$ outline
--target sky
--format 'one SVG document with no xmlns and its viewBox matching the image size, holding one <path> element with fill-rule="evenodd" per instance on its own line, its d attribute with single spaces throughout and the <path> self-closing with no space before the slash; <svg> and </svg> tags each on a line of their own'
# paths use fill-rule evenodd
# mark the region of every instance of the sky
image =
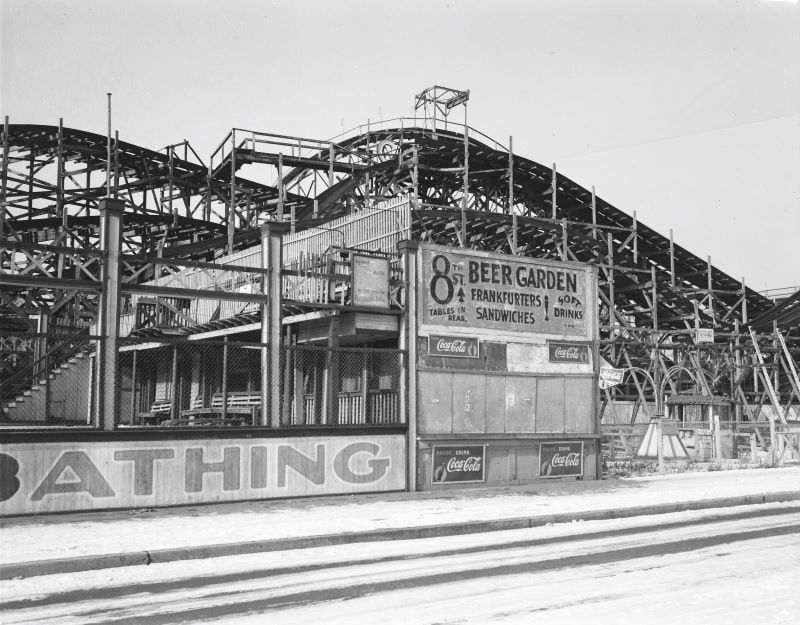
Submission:
<svg viewBox="0 0 800 625">
<path fill-rule="evenodd" d="M 666 236 L 672 228 L 676 243 L 758 290 L 800 286 L 800 5 L 797 0 L 534 0 L 285 0 L 263 1 L 237 0 L 0 0 L 0 113 L 12 123 L 58 124 L 105 134 L 107 92 L 113 92 L 113 124 L 121 139 L 155 149 L 186 139 L 206 159 L 231 127 L 325 139 L 370 121 L 413 115 L 414 94 L 436 84 L 470 91 L 469 125 L 506 145 L 512 135 L 515 153 L 551 166 L 584 187 L 595 186 L 599 196 Z"/>
</svg>

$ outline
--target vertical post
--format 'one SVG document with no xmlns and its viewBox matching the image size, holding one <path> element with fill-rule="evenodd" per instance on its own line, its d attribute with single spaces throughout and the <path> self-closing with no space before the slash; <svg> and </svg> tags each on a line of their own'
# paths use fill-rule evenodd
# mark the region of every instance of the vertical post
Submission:
<svg viewBox="0 0 800 625">
<path fill-rule="evenodd" d="M 777 319 L 773 319 L 773 328 L 772 343 L 774 364 L 773 373 L 773 385 L 774 389 L 780 389 L 780 373 L 781 365 L 780 367 L 781 354 L 779 349 L 778 336 L 778 324 Z M 780 406 L 776 406 L 776 410 L 780 410 Z"/>
<path fill-rule="evenodd" d="M 57 165 L 57 196 L 56 200 L 57 206 L 57 212 L 61 219 L 62 226 L 66 228 L 68 225 L 68 212 L 64 206 L 64 159 L 63 136 L 63 118 L 59 118 L 58 144 Z M 4 162 L 5 160 L 5 150 L 4 152 Z M 63 254 L 60 256 L 63 258 Z"/>
<path fill-rule="evenodd" d="M 277 173 L 278 181 L 277 179 L 278 195 L 277 220 L 282 223 L 284 216 L 284 195 L 283 172 L 283 159 L 282 152 L 278 154 Z"/>
<path fill-rule="evenodd" d="M 562 217 L 561 221 L 562 241 L 561 260 L 564 261 L 568 260 L 568 240 L 567 219 Z"/>
<path fill-rule="evenodd" d="M 615 310 L 614 266 L 613 239 L 611 232 L 607 232 L 607 239 L 608 259 L 609 267 L 608 271 L 609 291 L 609 319 L 611 327 L 610 332 L 611 339 L 615 338 L 616 332 L 615 325 L 616 321 Z"/>
<path fill-rule="evenodd" d="M 224 423 L 227 417 L 228 399 L 228 378 L 229 372 L 228 368 L 229 356 L 229 337 L 225 336 L 223 339 L 223 351 L 222 374 L 222 390 L 221 388 L 222 396 L 221 419 Z"/>
<path fill-rule="evenodd" d="M 207 169 L 206 197 L 205 198 L 205 215 L 204 217 L 206 221 L 210 221 L 211 217 L 211 213 L 212 179 L 212 169 L 210 163 Z"/>
<path fill-rule="evenodd" d="M 769 419 L 770 441 L 770 460 L 773 465 L 778 463 L 777 460 L 778 456 L 777 453 L 777 444 L 778 446 L 777 436 L 774 417 Z"/>
<path fill-rule="evenodd" d="M 658 316 L 658 299 L 657 288 L 656 271 L 654 266 L 651 266 L 651 282 L 652 284 L 651 289 L 652 307 L 653 305 L 652 314 L 653 330 L 657 333 L 659 329 Z M 656 346 L 658 342 L 658 338 L 656 335 Z"/>
<path fill-rule="evenodd" d="M 34 373 L 33 384 L 44 384 L 45 408 L 44 422 L 49 422 L 51 416 L 50 409 L 50 393 L 49 364 L 47 354 L 49 349 L 48 338 L 50 311 L 48 306 L 42 305 L 40 309 L 40 314 L 38 322 L 37 333 L 41 335 L 35 341 L 36 348 L 34 356 L 38 362 L 37 369 Z"/>
<path fill-rule="evenodd" d="M 733 385 L 738 382 L 742 375 L 741 356 L 740 348 L 741 342 L 740 335 L 741 331 L 740 322 L 738 319 L 734 319 L 735 344 L 734 349 L 735 377 L 731 385 L 731 398 L 735 397 L 735 393 L 733 391 Z M 741 402 L 735 402 L 735 418 L 737 425 L 742 422 L 742 407 Z"/>
<path fill-rule="evenodd" d="M 27 201 L 28 219 L 29 223 L 33 218 L 33 201 L 34 195 L 33 191 L 34 187 L 35 171 L 35 151 L 31 149 L 28 162 L 28 197 Z M 90 171 L 87 167 L 87 183 L 86 188 L 89 188 Z M 86 211 L 88 216 L 88 204 L 89 200 L 87 198 L 86 203 L 87 208 Z"/>
<path fill-rule="evenodd" d="M 419 174 L 418 165 L 419 161 L 418 156 L 418 149 L 415 144 L 413 147 L 413 160 L 412 162 L 413 166 L 412 175 L 413 193 L 412 208 L 419 208 L 419 188 L 418 184 Z"/>
<path fill-rule="evenodd" d="M 551 208 L 552 206 L 551 218 L 555 220 L 556 219 L 557 203 L 557 169 L 555 161 L 552 168 L 552 178 L 551 201 Z"/>
<path fill-rule="evenodd" d="M 338 402 L 339 358 L 340 352 L 335 350 L 338 346 L 339 320 L 338 310 L 334 312 L 329 318 L 323 387 L 323 411 L 322 416 L 323 424 L 339 424 Z"/>
<path fill-rule="evenodd" d="M 61 227 L 60 236 L 67 237 L 68 220 L 67 216 L 68 212 L 65 208 L 63 200 L 64 196 L 64 178 L 63 174 L 64 170 L 63 145 L 63 118 L 59 118 L 56 182 L 56 217 L 61 219 Z M 58 253 L 57 276 L 60 280 L 63 276 L 65 261 L 65 253 Z M 62 240 L 59 244 L 63 246 L 68 246 L 68 241 Z"/>
<path fill-rule="evenodd" d="M 416 386 L 417 378 L 416 374 L 417 364 L 416 344 L 417 334 L 417 314 L 416 291 L 418 282 L 417 269 L 417 252 L 419 248 L 419 242 L 412 240 L 405 240 L 399 242 L 397 247 L 403 258 L 405 291 L 406 293 L 404 314 L 402 318 L 401 335 L 402 345 L 407 349 L 406 364 L 407 393 L 401 394 L 401 398 L 405 399 L 407 408 L 407 489 L 412 492 L 417 491 L 417 423 Z"/>
<path fill-rule="evenodd" d="M 8 177 L 9 136 L 9 117 L 5 115 L 3 129 L 3 149 L 2 172 L 2 179 L 0 182 L 0 239 L 4 234 L 4 227 L 6 215 L 6 204 Z"/>
<path fill-rule="evenodd" d="M 171 386 L 170 409 L 170 418 L 175 419 L 178 415 L 178 400 L 179 396 L 178 391 L 178 347 L 176 343 L 173 347 L 172 370 L 171 376 L 172 382 Z"/>
<path fill-rule="evenodd" d="M 177 226 L 177 216 L 173 211 L 174 168 L 174 152 L 172 146 L 167 147 L 169 151 L 169 172 L 168 191 L 169 195 L 168 200 L 168 210 L 172 220 L 173 227 Z"/>
<path fill-rule="evenodd" d="M 594 386 L 591 405 L 592 413 L 595 417 L 593 421 L 592 434 L 600 435 L 601 431 L 602 412 L 601 407 L 601 395 L 599 386 L 600 364 L 600 321 L 598 311 L 599 306 L 595 306 L 592 310 L 590 317 L 591 344 Z M 587 283 L 588 287 L 587 300 L 598 302 L 599 276 L 598 268 L 590 265 L 587 269 Z M 601 479 L 603 472 L 603 459 L 600 441 L 596 440 L 594 445 L 595 453 L 595 475 L 597 479 Z"/>
<path fill-rule="evenodd" d="M 137 358 L 138 350 L 134 350 L 132 354 L 131 390 L 130 413 L 130 425 L 136 425 L 137 387 L 136 383 L 137 369 Z"/>
<path fill-rule="evenodd" d="M 509 151 L 508 176 L 509 180 L 508 193 L 508 210 L 512 217 L 512 235 L 511 250 L 512 254 L 516 255 L 518 246 L 518 224 L 517 215 L 514 209 L 514 171 L 513 148 L 513 137 L 509 135 Z"/>
<path fill-rule="evenodd" d="M 663 431 L 663 419 L 661 415 L 656 417 L 657 448 L 658 466 L 659 473 L 664 473 L 664 454 Z"/>
<path fill-rule="evenodd" d="M 671 286 L 676 287 L 675 265 L 674 244 L 673 234 L 673 230 L 671 228 L 669 231 L 669 240 L 670 262 L 670 266 Z"/>
<path fill-rule="evenodd" d="M 463 183 L 463 193 L 461 211 L 461 248 L 467 247 L 467 221 L 466 213 L 468 201 L 468 187 L 469 165 L 469 144 L 467 118 L 467 106 L 465 102 L 464 135 L 464 160 Z"/>
<path fill-rule="evenodd" d="M 595 240 L 597 237 L 597 215 L 596 196 L 595 187 L 593 184 L 592 189 L 591 203 L 592 217 L 592 236 Z"/>
<path fill-rule="evenodd" d="M 742 277 L 741 281 L 743 297 L 742 302 L 742 324 L 748 324 L 748 320 L 747 297 L 745 279 L 746 278 Z"/>
<path fill-rule="evenodd" d="M 329 154 L 328 177 L 328 188 L 332 187 L 334 184 L 334 146 L 332 142 L 329 146 Z"/>
<path fill-rule="evenodd" d="M 107 95 L 107 119 L 108 123 L 107 134 L 107 152 L 106 175 L 106 197 L 111 198 L 111 190 L 110 186 L 111 182 L 111 95 L 110 91 Z"/>
<path fill-rule="evenodd" d="M 261 226 L 262 240 L 262 266 L 269 273 L 262 277 L 262 292 L 269 298 L 262 308 L 261 343 L 267 347 L 262 347 L 261 368 L 261 425 L 267 425 L 271 427 L 280 427 L 280 408 L 281 316 L 282 287 L 281 282 L 282 254 L 282 240 L 286 225 L 279 222 L 267 222 Z"/>
<path fill-rule="evenodd" d="M 367 417 L 370 413 L 368 405 L 368 380 L 369 382 L 368 373 L 368 352 L 362 352 L 363 361 L 362 359 L 361 384 L 361 403 L 360 420 L 355 422 L 367 423 Z"/>
<path fill-rule="evenodd" d="M 118 199 L 106 198 L 99 202 L 100 221 L 100 245 L 104 255 L 102 271 L 101 290 L 98 312 L 98 334 L 102 337 L 99 352 L 98 400 L 99 414 L 98 423 L 101 428 L 107 430 L 115 429 L 118 419 L 118 407 L 119 381 L 117 375 L 117 366 L 120 310 L 120 258 L 122 235 L 124 202 Z"/>
<path fill-rule="evenodd" d="M 372 164 L 372 156 L 370 150 L 370 129 L 371 123 L 369 118 L 367 119 L 366 134 L 366 143 L 365 143 L 367 162 L 367 167 L 365 172 L 364 205 L 366 207 L 371 207 L 370 192 L 370 168 Z"/>
<path fill-rule="evenodd" d="M 711 256 L 707 256 L 707 279 L 708 301 L 712 319 L 712 327 L 716 327 L 717 321 L 715 312 L 713 288 L 712 273 Z"/>
<path fill-rule="evenodd" d="M 115 129 L 114 148 L 114 186 L 113 197 L 118 199 L 119 187 L 119 150 L 118 146 L 119 142 L 119 131 Z"/>
<path fill-rule="evenodd" d="M 632 232 L 633 236 L 633 251 L 634 263 L 638 265 L 638 228 L 637 215 L 636 211 L 633 211 L 633 228 Z"/>
<path fill-rule="evenodd" d="M 294 405 L 294 417 L 292 421 L 292 425 L 306 425 L 315 423 L 314 412 L 306 413 L 305 398 L 305 376 L 310 374 L 304 367 L 308 367 L 308 361 L 300 358 L 300 352 L 293 350 L 291 352 L 287 351 L 287 360 L 289 352 L 291 353 L 294 372 L 293 397 Z"/>
<path fill-rule="evenodd" d="M 293 395 L 291 387 L 292 364 L 291 360 L 294 355 L 296 355 L 294 351 L 290 349 L 291 343 L 291 331 L 290 326 L 287 326 L 283 337 L 283 346 L 281 351 L 284 355 L 282 371 L 283 375 L 282 382 L 282 386 L 281 421 L 282 425 L 291 423 L 291 408 Z"/>
<path fill-rule="evenodd" d="M 712 421 L 714 449 L 714 455 L 716 460 L 719 461 L 722 459 L 722 447 L 720 423 L 719 414 L 714 413 L 712 408 Z"/>
<path fill-rule="evenodd" d="M 231 132 L 231 157 L 230 180 L 230 198 L 228 206 L 227 227 L 227 254 L 233 254 L 234 225 L 235 195 L 236 187 L 235 176 L 236 178 L 235 133 L 235 128 Z"/>
</svg>

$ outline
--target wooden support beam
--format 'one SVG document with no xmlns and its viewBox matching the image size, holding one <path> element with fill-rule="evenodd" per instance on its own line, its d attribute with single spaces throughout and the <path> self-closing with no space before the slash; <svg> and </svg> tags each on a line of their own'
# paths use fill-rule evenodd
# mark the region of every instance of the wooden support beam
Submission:
<svg viewBox="0 0 800 625">
<path fill-rule="evenodd" d="M 464 160 L 463 183 L 463 193 L 461 205 L 461 233 L 460 235 L 461 247 L 467 247 L 467 223 L 466 212 L 468 204 L 468 200 L 469 186 L 468 182 L 469 172 L 469 144 L 467 118 L 467 108 L 465 102 L 464 139 Z"/>
<path fill-rule="evenodd" d="M 282 223 L 284 219 L 284 192 L 283 169 L 283 154 L 278 154 L 277 171 L 278 202 L 277 213 L 277 220 Z"/>
<path fill-rule="evenodd" d="M 656 274 L 655 267 L 651 267 L 652 303 L 652 318 L 653 330 L 657 332 L 659 331 L 658 322 L 658 298 Z"/>
<path fill-rule="evenodd" d="M 236 188 L 236 159 L 235 130 L 231 130 L 230 179 L 230 197 L 227 209 L 226 219 L 227 223 L 227 253 L 232 255 L 234 240 L 234 212 Z"/>
</svg>

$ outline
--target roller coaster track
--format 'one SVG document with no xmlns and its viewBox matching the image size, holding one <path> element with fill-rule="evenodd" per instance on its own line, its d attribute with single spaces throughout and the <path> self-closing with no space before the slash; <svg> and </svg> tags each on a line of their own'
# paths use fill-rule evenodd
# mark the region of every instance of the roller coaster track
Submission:
<svg viewBox="0 0 800 625">
<path fill-rule="evenodd" d="M 123 253 L 185 261 L 212 261 L 225 254 L 254 246 L 260 241 L 259 225 L 281 219 L 299 231 L 402 194 L 412 197 L 412 237 L 434 243 L 540 258 L 560 259 L 593 264 L 599 269 L 601 352 L 613 364 L 648 374 L 671 367 L 702 370 L 693 347 L 695 326 L 711 327 L 728 351 L 714 355 L 708 392 L 741 393 L 742 375 L 738 347 L 744 324 L 773 310 L 772 302 L 704 260 L 551 168 L 510 152 L 508 148 L 473 129 L 458 126 L 433 130 L 414 118 L 364 126 L 332 140 L 315 140 L 232 128 L 205 164 L 186 141 L 157 151 L 116 140 L 112 140 L 112 192 L 125 202 Z M 45 307 L 67 327 L 82 319 L 84 329 L 95 313 L 96 293 L 68 293 L 53 282 L 90 274 L 99 257 L 99 201 L 106 196 L 107 137 L 61 126 L 7 125 L 3 126 L 0 201 L 0 271 L 42 277 L 41 286 L 4 286 L 0 294 L 0 329 L 35 331 L 31 320 Z M 655 394 L 645 383 L 631 377 L 617 395 L 645 402 Z M 156 271 L 125 266 L 123 280 L 149 281 Z M 674 354 L 680 345 L 688 347 L 679 360 L 667 362 L 654 342 Z M 797 327 L 785 336 L 790 349 L 797 355 L 800 338 Z M 260 183 L 245 176 L 258 169 Z"/>
<path fill-rule="evenodd" d="M 369 199 L 390 197 L 400 192 L 416 192 L 418 201 L 414 216 L 415 237 L 442 244 L 546 258 L 559 258 L 595 264 L 601 268 L 601 281 L 614 286 L 609 292 L 617 314 L 641 327 L 685 330 L 687 321 L 695 319 L 695 305 L 705 322 L 721 330 L 732 330 L 736 320 L 743 321 L 771 309 L 771 301 L 604 200 L 593 196 L 591 191 L 531 159 L 509 154 L 506 148 L 470 130 L 468 188 L 465 211 L 463 187 L 464 134 L 401 125 L 360 132 L 335 144 L 335 154 L 359 155 L 352 173 L 317 197 L 318 213 L 331 217 L 341 214 L 348 203 L 354 207 Z M 284 175 L 284 188 L 298 190 L 302 181 L 315 175 L 315 167 L 298 165 Z M 296 213 L 300 222 L 311 213 L 311 201 Z M 461 220 L 465 220 L 466 241 L 460 241 Z M 513 202 L 509 182 L 513 171 Z"/>
<path fill-rule="evenodd" d="M 610 324 L 685 330 L 697 311 L 706 322 L 721 330 L 770 310 L 773 303 L 723 272 L 552 169 L 510 152 L 503 146 L 471 129 L 468 134 L 469 167 L 466 200 L 464 194 L 464 134 L 446 129 L 432 130 L 401 121 L 361 130 L 335 141 L 321 141 L 234 129 L 205 165 L 186 142 L 155 151 L 121 141 L 112 141 L 112 177 L 117 195 L 126 201 L 124 248 L 131 253 L 154 254 L 184 259 L 214 259 L 227 249 L 251 246 L 258 240 L 257 226 L 267 220 L 293 218 L 297 229 L 325 221 L 380 199 L 403 193 L 415 193 L 414 236 L 437 243 L 546 258 L 559 258 L 597 264 L 604 283 Z M 29 243 L 97 247 L 97 205 L 106 192 L 106 136 L 56 126 L 8 125 L 3 133 L 3 237 Z M 244 165 L 267 167 L 276 181 L 272 186 L 254 182 L 238 175 Z M 61 276 L 79 269 L 61 259 Z M 55 255 L 45 261 L 55 265 L 60 259 Z"/>
</svg>

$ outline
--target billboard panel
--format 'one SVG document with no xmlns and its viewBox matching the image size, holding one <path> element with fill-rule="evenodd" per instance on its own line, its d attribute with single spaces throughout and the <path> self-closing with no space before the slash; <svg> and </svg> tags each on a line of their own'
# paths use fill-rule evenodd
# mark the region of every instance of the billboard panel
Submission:
<svg viewBox="0 0 800 625">
<path fill-rule="evenodd" d="M 0 465 L 2 476 L 0 487 L 0 515 L 61 511 L 188 504 L 286 497 L 400 490 L 405 488 L 405 435 L 363 435 L 363 436 L 163 441 L 126 441 L 31 443 L 8 444 L 0 447 Z"/>
<path fill-rule="evenodd" d="M 485 446 L 479 445 L 468 445 L 466 446 L 434 446 L 432 453 L 432 467 L 431 478 L 433 484 L 452 483 L 472 483 L 485 481 Z"/>
<path fill-rule="evenodd" d="M 421 248 L 421 271 L 422 281 L 420 292 L 422 325 L 443 326 L 449 328 L 484 328 L 506 333 L 537 333 L 591 338 L 587 308 L 595 303 L 586 301 L 589 295 L 587 269 L 570 264 L 426 245 Z"/>
<path fill-rule="evenodd" d="M 583 475 L 583 441 L 559 441 L 555 442 L 540 443 L 540 477 L 547 478 L 574 476 L 579 477 Z"/>
</svg>

